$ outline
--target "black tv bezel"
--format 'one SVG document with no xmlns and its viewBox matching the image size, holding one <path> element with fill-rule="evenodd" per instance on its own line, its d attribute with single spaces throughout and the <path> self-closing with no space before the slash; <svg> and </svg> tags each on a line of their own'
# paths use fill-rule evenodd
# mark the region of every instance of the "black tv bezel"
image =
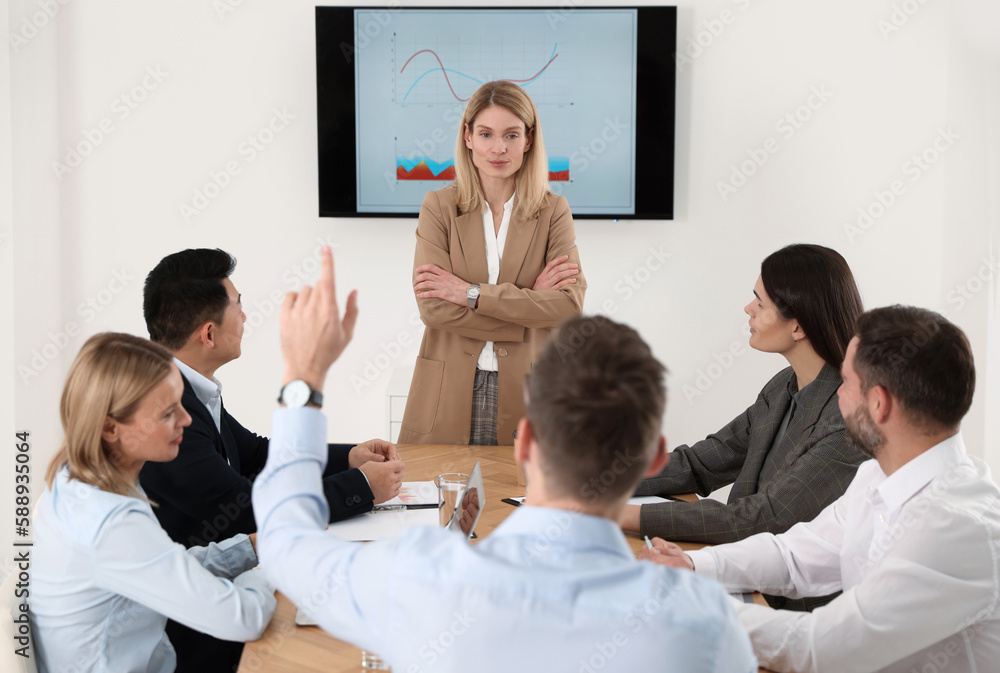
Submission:
<svg viewBox="0 0 1000 673">
<path fill-rule="evenodd" d="M 580 11 L 637 9 L 635 172 L 635 213 L 607 214 L 574 213 L 574 219 L 607 219 L 673 220 L 674 216 L 674 181 L 676 80 L 677 6 L 632 6 L 579 7 Z M 316 6 L 317 129 L 319 217 L 348 217 L 413 218 L 419 213 L 377 212 L 358 212 L 357 204 L 356 119 L 354 67 L 354 10 L 394 11 L 385 7 L 371 6 Z M 556 12 L 570 11 L 563 7 L 488 6 L 440 7 L 406 7 L 410 10 L 536 10 Z M 669 179 L 662 180 L 661 166 L 669 166 Z"/>
</svg>

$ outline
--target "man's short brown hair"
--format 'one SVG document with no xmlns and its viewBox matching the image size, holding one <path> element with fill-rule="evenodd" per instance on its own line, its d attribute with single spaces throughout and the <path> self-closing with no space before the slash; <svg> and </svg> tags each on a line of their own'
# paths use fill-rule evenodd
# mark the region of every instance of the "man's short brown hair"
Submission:
<svg viewBox="0 0 1000 673">
<path fill-rule="evenodd" d="M 551 337 L 532 370 L 526 385 L 527 416 L 536 437 L 548 486 L 558 495 L 592 503 L 612 501 L 633 490 L 645 473 L 657 447 L 666 400 L 664 377 L 666 370 L 635 330 L 606 318 L 577 316 L 566 321 Z"/>
<path fill-rule="evenodd" d="M 863 393 L 875 386 L 882 386 L 900 402 L 914 424 L 930 434 L 942 429 L 956 428 L 971 406 L 975 387 L 975 367 L 970 345 L 963 331 L 938 313 L 920 308 L 896 305 L 872 310 L 862 315 L 857 322 L 856 333 L 859 339 L 854 364 Z"/>
</svg>

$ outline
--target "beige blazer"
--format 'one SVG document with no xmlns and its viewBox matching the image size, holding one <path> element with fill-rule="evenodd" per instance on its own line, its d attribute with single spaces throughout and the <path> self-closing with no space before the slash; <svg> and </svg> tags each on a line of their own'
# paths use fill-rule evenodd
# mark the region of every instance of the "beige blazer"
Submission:
<svg viewBox="0 0 1000 673">
<path fill-rule="evenodd" d="M 478 308 L 474 310 L 440 299 L 417 299 L 420 315 L 426 327 L 414 371 L 398 443 L 467 444 L 470 437 L 472 394 L 477 361 L 486 341 L 493 341 L 499 364 L 498 445 L 512 445 L 514 430 L 524 413 L 523 380 L 552 329 L 571 316 L 582 312 L 586 283 L 582 270 L 575 282 L 559 290 L 534 291 L 530 289 L 548 261 L 567 254 L 570 262 L 580 264 L 571 212 L 564 197 L 550 194 L 537 218 L 526 220 L 511 216 L 497 283 L 489 284 L 482 213 L 458 213 L 454 186 L 427 193 L 419 213 L 414 267 L 432 263 L 481 288 Z"/>
</svg>

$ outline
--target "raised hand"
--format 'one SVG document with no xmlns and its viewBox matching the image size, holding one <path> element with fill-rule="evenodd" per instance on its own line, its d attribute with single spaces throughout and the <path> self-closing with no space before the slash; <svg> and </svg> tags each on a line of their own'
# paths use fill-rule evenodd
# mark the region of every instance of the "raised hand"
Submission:
<svg viewBox="0 0 1000 673">
<path fill-rule="evenodd" d="M 283 385 L 295 379 L 303 379 L 313 388 L 321 390 L 328 370 L 351 340 L 358 313 L 356 289 L 349 294 L 345 312 L 342 318 L 337 303 L 332 253 L 328 245 L 321 248 L 321 275 L 314 288 L 306 285 L 297 292 L 287 292 L 282 306 L 280 322 L 281 328 L 281 346 L 284 363 Z"/>
</svg>

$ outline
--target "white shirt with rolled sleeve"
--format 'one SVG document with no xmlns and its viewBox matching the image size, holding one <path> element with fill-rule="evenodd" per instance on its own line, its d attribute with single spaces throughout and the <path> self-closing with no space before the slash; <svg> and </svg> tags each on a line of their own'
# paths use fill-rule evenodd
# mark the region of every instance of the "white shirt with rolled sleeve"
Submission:
<svg viewBox="0 0 1000 673">
<path fill-rule="evenodd" d="M 798 524 L 782 535 L 760 534 L 736 543 L 690 552 L 697 574 L 720 581 L 729 591 L 759 591 L 792 597 L 817 596 L 843 590 L 842 596 L 809 614 L 743 604 L 736 606 L 762 666 L 775 671 L 880 671 L 896 673 L 968 673 L 1000 670 L 1000 493 L 984 463 L 967 455 L 961 435 L 956 434 L 915 458 L 887 477 L 874 459 L 863 464 L 844 495 L 809 522 Z"/>
</svg>

